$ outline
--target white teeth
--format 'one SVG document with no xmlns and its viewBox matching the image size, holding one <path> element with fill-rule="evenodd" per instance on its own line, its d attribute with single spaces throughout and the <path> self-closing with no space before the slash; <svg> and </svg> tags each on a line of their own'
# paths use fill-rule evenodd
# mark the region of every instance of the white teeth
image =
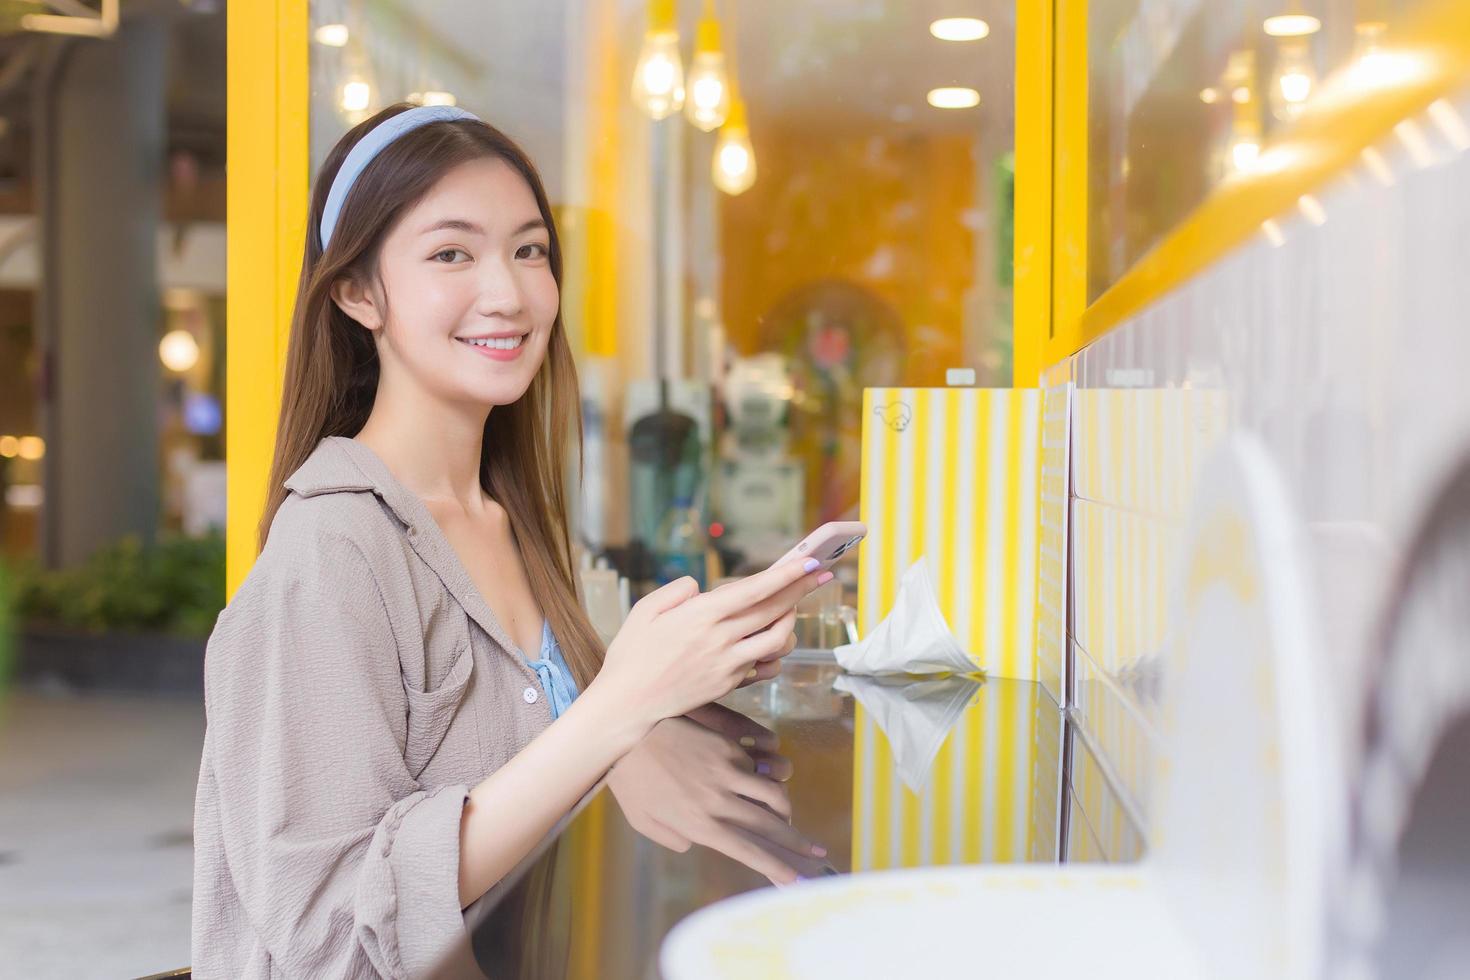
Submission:
<svg viewBox="0 0 1470 980">
<path fill-rule="evenodd" d="M 492 338 L 476 339 L 462 338 L 466 343 L 477 346 L 503 350 L 512 350 L 518 348 L 523 342 L 526 336 L 520 335 L 515 337 L 503 338 Z"/>
</svg>

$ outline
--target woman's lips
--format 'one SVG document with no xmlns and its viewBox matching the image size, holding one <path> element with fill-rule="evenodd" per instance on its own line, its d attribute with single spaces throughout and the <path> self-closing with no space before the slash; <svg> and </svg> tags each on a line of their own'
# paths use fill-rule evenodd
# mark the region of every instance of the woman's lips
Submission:
<svg viewBox="0 0 1470 980">
<path fill-rule="evenodd" d="M 466 338 L 456 338 L 462 343 L 478 354 L 499 361 L 509 361 L 518 358 L 526 345 L 529 335 L 521 335 L 519 344 L 512 348 L 494 347 L 477 344 Z"/>
</svg>

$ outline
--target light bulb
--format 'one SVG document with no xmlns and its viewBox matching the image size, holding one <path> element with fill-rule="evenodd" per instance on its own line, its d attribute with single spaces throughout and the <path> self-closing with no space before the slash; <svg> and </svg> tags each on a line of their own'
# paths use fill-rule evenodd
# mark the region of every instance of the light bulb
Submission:
<svg viewBox="0 0 1470 980">
<path fill-rule="evenodd" d="M 177 329 L 167 333 L 161 340 L 159 346 L 159 357 L 166 368 L 177 373 L 183 373 L 194 367 L 199 357 L 199 347 L 194 337 L 187 330 Z"/>
<path fill-rule="evenodd" d="M 347 113 L 357 113 L 364 112 L 372 102 L 372 92 L 371 85 L 360 77 L 353 77 L 346 81 L 341 87 L 339 95 L 339 104 L 342 110 Z"/>
<path fill-rule="evenodd" d="M 1250 171 L 1253 167 L 1260 154 L 1260 145 L 1255 139 L 1247 137 L 1233 140 L 1230 145 L 1230 159 L 1233 170 L 1237 173 L 1244 173 Z"/>
<path fill-rule="evenodd" d="M 17 441 L 17 454 L 22 460 L 33 461 L 44 458 L 46 447 L 44 440 L 38 436 L 29 435 L 20 437 Z"/>
<path fill-rule="evenodd" d="M 682 109 L 685 95 L 682 63 L 680 58 L 674 0 L 649 0 L 649 24 L 634 72 L 632 94 L 633 102 L 654 120 L 661 120 Z"/>
<path fill-rule="evenodd" d="M 428 90 L 421 94 L 421 104 L 427 106 L 457 106 L 457 99 L 452 93 L 440 90 Z"/>
<path fill-rule="evenodd" d="M 335 47 L 343 47 L 349 42 L 349 30 L 346 24 L 337 23 L 320 25 L 314 33 L 315 40 L 321 45 Z"/>
<path fill-rule="evenodd" d="M 711 132 L 724 124 L 729 112 L 729 85 L 724 55 L 721 49 L 718 21 L 707 15 L 699 24 L 695 52 L 691 65 L 684 108 L 685 115 L 694 126 L 704 132 Z"/>
<path fill-rule="evenodd" d="M 1283 46 L 1278 55 L 1269 95 L 1272 113 L 1279 120 L 1288 121 L 1297 117 L 1315 86 L 1316 76 L 1309 49 L 1305 42 Z"/>
<path fill-rule="evenodd" d="M 743 100 L 736 96 L 732 101 L 729 119 L 720 129 L 716 142 L 712 164 L 712 179 L 717 188 L 732 196 L 745 192 L 754 184 L 757 174 L 755 157 L 747 126 Z"/>
<path fill-rule="evenodd" d="M 1284 98 L 1288 103 L 1297 104 L 1304 102 L 1309 96 L 1313 81 L 1309 73 L 1301 71 L 1293 71 L 1281 75 L 1278 81 L 1279 88 Z"/>
</svg>

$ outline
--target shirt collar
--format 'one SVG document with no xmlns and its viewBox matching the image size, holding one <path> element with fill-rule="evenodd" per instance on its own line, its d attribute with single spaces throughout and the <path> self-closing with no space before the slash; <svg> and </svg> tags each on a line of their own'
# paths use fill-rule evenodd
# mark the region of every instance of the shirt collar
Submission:
<svg viewBox="0 0 1470 980">
<path fill-rule="evenodd" d="M 284 483 L 285 488 L 303 497 L 310 497 L 339 492 L 372 492 L 382 500 L 405 527 L 421 530 L 424 520 L 432 521 L 421 501 L 397 480 L 378 456 L 365 445 L 351 438 L 338 436 L 330 436 L 321 440 L 308 458 Z"/>
<path fill-rule="evenodd" d="M 285 488 L 305 498 L 338 492 L 355 493 L 371 492 L 378 497 L 403 525 L 409 545 L 432 570 L 467 613 L 516 660 L 522 669 L 529 670 L 525 655 L 499 624 L 484 598 L 475 587 L 466 569 L 420 498 L 401 484 L 377 454 L 364 444 L 347 437 L 331 436 L 323 439 L 306 460 L 285 482 Z"/>
</svg>

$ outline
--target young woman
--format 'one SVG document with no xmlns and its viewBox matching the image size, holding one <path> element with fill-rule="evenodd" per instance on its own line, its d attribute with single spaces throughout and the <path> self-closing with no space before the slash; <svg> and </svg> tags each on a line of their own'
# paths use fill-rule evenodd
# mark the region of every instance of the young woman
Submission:
<svg viewBox="0 0 1470 980">
<path fill-rule="evenodd" d="M 197 977 L 409 976 L 426 971 L 463 931 L 462 911 L 512 868 L 568 810 L 661 720 L 683 715 L 745 683 L 772 676 L 793 644 L 794 606 L 831 574 L 793 561 L 703 595 L 691 579 L 676 581 L 641 600 L 604 654 L 577 598 L 561 468 L 579 404 L 573 361 L 559 311 L 560 252 L 548 200 L 531 162 L 505 135 L 460 109 L 398 105 L 357 126 L 332 150 L 315 185 L 258 561 L 215 627 L 206 657 L 207 727 L 196 806 L 193 965 Z"/>
</svg>

